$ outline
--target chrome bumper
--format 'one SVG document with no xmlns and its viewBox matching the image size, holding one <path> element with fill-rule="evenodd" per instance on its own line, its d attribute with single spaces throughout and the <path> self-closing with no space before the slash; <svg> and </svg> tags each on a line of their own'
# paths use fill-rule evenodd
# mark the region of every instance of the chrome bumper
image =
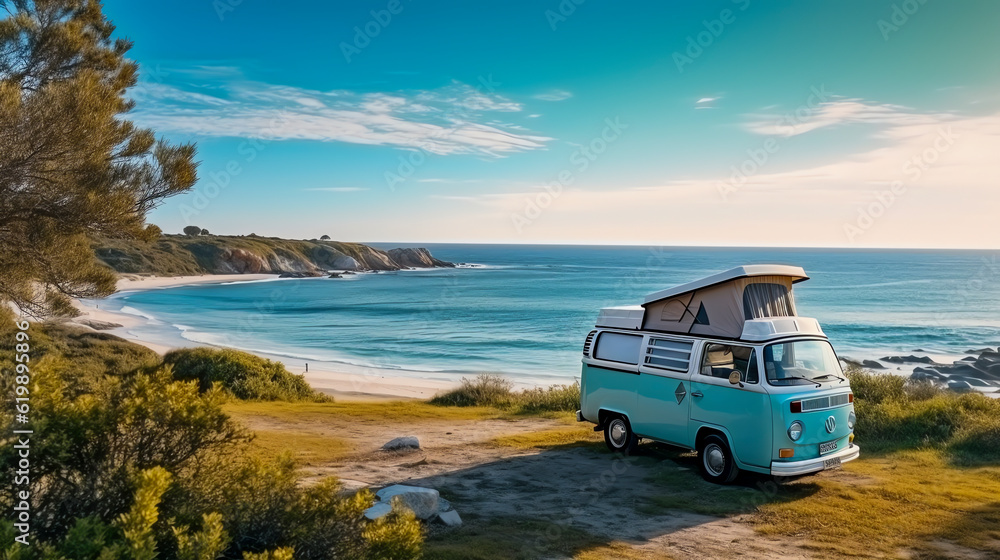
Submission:
<svg viewBox="0 0 1000 560">
<path fill-rule="evenodd" d="M 817 472 L 825 469 L 825 461 L 834 458 L 840 458 L 842 464 L 858 458 L 860 454 L 860 447 L 852 443 L 849 447 L 836 453 L 832 453 L 818 458 L 801 461 L 791 462 L 772 462 L 771 469 L 771 475 L 776 476 L 795 476 Z"/>
</svg>

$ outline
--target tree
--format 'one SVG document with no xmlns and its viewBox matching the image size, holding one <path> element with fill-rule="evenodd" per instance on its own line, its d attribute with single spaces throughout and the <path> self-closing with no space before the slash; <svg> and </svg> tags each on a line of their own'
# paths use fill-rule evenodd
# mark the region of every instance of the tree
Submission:
<svg viewBox="0 0 1000 560">
<path fill-rule="evenodd" d="M 139 128 L 123 117 L 134 107 L 126 92 L 137 83 L 138 65 L 124 57 L 133 44 L 125 39 L 112 37 L 116 28 L 105 18 L 99 0 L 0 0 L 0 73 L 0 248 L 0 311 L 12 303 L 28 316 L 73 315 L 70 297 L 103 297 L 115 291 L 115 274 L 95 259 L 89 241 L 94 237 L 155 238 L 159 233 L 145 226 L 145 215 L 165 199 L 190 189 L 196 181 L 195 147 L 189 144 L 175 145 L 156 139 L 153 130 Z"/>
<path fill-rule="evenodd" d="M 193 237 L 201 235 L 203 230 L 200 227 L 191 225 L 193 226 L 187 226 L 183 228 L 183 232 L 185 235 Z"/>
<path fill-rule="evenodd" d="M 210 235 L 210 234 L 209 230 L 205 229 L 201 229 L 200 234 L 201 235 L 205 236 Z"/>
<path fill-rule="evenodd" d="M 329 240 L 332 238 L 328 235 L 324 235 L 319 239 L 324 240 Z"/>
</svg>

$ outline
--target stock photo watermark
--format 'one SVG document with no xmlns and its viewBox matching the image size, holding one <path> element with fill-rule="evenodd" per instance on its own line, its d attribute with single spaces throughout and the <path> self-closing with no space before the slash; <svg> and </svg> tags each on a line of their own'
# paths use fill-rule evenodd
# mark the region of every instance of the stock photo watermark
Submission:
<svg viewBox="0 0 1000 560">
<path fill-rule="evenodd" d="M 759 146 L 747 149 L 746 153 L 748 157 L 738 164 L 731 166 L 731 173 L 728 181 L 718 183 L 716 187 L 717 191 L 724 202 L 728 200 L 731 195 L 738 192 L 746 184 L 749 179 L 761 171 L 770 161 L 772 156 L 778 153 L 782 147 L 777 135 L 772 135 L 763 140 Z M 793 111 L 783 115 L 773 124 L 776 130 L 785 129 L 790 133 L 786 136 L 793 136 L 799 126 L 814 116 L 821 106 L 831 98 L 832 94 L 825 90 L 825 85 L 811 87 L 811 92 L 805 103 Z"/>
<path fill-rule="evenodd" d="M 398 186 L 413 178 L 419 168 L 423 166 L 434 153 L 430 148 L 434 145 L 432 141 L 425 141 L 416 148 L 398 156 L 396 169 L 392 170 L 387 170 L 384 174 L 385 183 L 391 192 L 395 192 Z M 450 108 L 447 117 L 453 119 L 458 118 L 462 119 L 467 118 L 474 111 L 474 98 L 470 96 L 465 98 L 454 104 Z M 495 93 L 502 82 L 495 81 L 492 74 L 487 75 L 478 77 L 475 93 L 481 96 Z M 432 139 L 446 139 L 452 132 L 446 129 L 430 135 Z"/>
<path fill-rule="evenodd" d="M 686 48 L 682 51 L 676 51 L 671 55 L 679 73 L 683 73 L 684 67 L 691 64 L 704 53 L 706 49 L 710 48 L 723 33 L 727 27 L 736 21 L 738 14 L 731 9 L 727 8 L 720 11 L 717 18 L 702 21 L 703 30 L 686 38 Z M 732 0 L 732 2 L 740 12 L 745 11 L 750 6 L 750 0 Z"/>
<path fill-rule="evenodd" d="M 237 153 L 242 157 L 229 160 L 222 168 L 209 172 L 209 181 L 204 185 L 193 189 L 193 196 L 189 203 L 180 204 L 179 210 L 183 219 L 188 225 L 218 197 L 232 184 L 233 179 L 239 176 L 245 170 L 244 166 L 256 160 L 259 155 L 273 140 L 262 137 L 251 138 L 240 143 L 237 148 Z M 264 134 L 279 129 L 287 122 L 288 118 L 286 114 L 280 114 L 270 122 Z"/>
<path fill-rule="evenodd" d="M 524 229 L 534 223 L 563 193 L 566 188 L 574 184 L 580 174 L 585 173 L 598 158 L 608 150 L 611 145 L 619 140 L 629 125 L 622 122 L 620 117 L 608 118 L 604 120 L 605 125 L 601 132 L 587 143 L 576 150 L 569 157 L 570 166 L 559 172 L 556 176 L 556 180 L 544 185 L 540 191 L 525 198 L 523 211 L 512 213 L 510 217 L 515 231 L 519 234 L 523 233 Z"/>
<path fill-rule="evenodd" d="M 577 8 L 586 2 L 586 0 L 561 0 L 554 9 L 548 9 L 543 13 L 552 31 L 556 31 L 559 25 L 567 21 L 569 17 L 576 13 Z"/>
<path fill-rule="evenodd" d="M 909 22 L 911 17 L 915 15 L 928 0 L 904 0 L 902 3 L 892 4 L 891 13 L 888 19 L 879 19 L 876 24 L 885 41 L 889 41 L 893 33 L 899 32 L 904 25 Z"/>
<path fill-rule="evenodd" d="M 18 330 L 14 333 L 15 343 L 15 360 L 13 393 L 15 426 L 21 427 L 11 431 L 16 443 L 12 444 L 17 456 L 17 468 L 14 472 L 13 487 L 11 491 L 13 506 L 12 518 L 15 531 L 14 541 L 22 545 L 30 545 L 31 498 L 30 441 L 33 431 L 30 427 L 30 382 L 31 338 L 29 332 L 30 325 L 26 320 L 16 324 Z"/>
<path fill-rule="evenodd" d="M 904 179 L 892 181 L 887 189 L 872 191 L 871 195 L 873 200 L 865 205 L 857 208 L 857 215 L 856 219 L 843 224 L 843 231 L 849 242 L 854 243 L 861 236 L 872 228 L 878 219 L 885 215 L 888 210 L 903 196 L 908 192 L 908 186 L 919 181 L 928 170 L 946 153 L 953 147 L 958 137 L 949 126 L 939 130 L 931 145 L 909 159 L 904 163 L 901 169 Z"/>
<path fill-rule="evenodd" d="M 343 41 L 338 45 L 347 64 L 352 62 L 354 57 L 361 54 L 363 50 L 370 46 L 373 40 L 380 36 L 385 29 L 394 21 L 394 17 L 402 13 L 405 8 L 403 0 L 389 0 L 384 8 L 369 11 L 371 19 L 359 26 L 353 28 L 354 34 L 350 42 Z"/>
</svg>

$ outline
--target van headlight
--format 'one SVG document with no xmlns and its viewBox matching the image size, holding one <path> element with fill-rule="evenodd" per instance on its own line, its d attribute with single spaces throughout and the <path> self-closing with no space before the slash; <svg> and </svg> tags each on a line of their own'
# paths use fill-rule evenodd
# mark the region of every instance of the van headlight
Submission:
<svg viewBox="0 0 1000 560">
<path fill-rule="evenodd" d="M 788 436 L 793 442 L 797 441 L 801 438 L 803 430 L 803 426 L 802 422 L 798 421 L 794 421 L 789 427 L 787 432 Z"/>
<path fill-rule="evenodd" d="M 856 420 L 856 416 L 854 410 L 849 413 L 848 421 L 848 425 L 849 429 L 853 431 L 855 426 Z"/>
</svg>

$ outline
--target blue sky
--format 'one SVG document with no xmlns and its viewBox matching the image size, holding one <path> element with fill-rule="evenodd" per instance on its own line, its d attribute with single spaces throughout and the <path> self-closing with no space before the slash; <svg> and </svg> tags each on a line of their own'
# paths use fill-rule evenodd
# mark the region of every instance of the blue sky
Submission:
<svg viewBox="0 0 1000 560">
<path fill-rule="evenodd" d="M 192 223 L 220 233 L 373 241 L 797 246 L 996 247 L 994 156 L 1000 146 L 1000 35 L 995 32 L 1000 3 L 938 0 L 813 2 L 745 0 L 705 2 L 610 2 L 603 0 L 443 2 L 414 0 L 280 3 L 261 0 L 176 0 L 169 3 L 108 0 L 105 9 L 143 68 L 133 120 L 174 141 L 197 141 L 202 177 L 193 192 L 170 200 L 149 217 L 170 233 Z"/>
</svg>

